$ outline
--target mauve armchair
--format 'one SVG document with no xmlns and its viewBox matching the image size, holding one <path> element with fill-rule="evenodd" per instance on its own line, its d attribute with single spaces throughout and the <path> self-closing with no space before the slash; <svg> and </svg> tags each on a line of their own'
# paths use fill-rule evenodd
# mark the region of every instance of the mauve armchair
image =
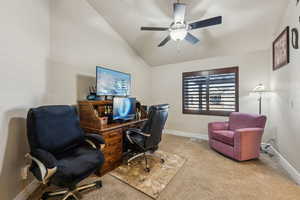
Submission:
<svg viewBox="0 0 300 200">
<path fill-rule="evenodd" d="M 246 114 L 242 113 L 234 112 L 230 114 L 228 122 L 213 122 L 208 124 L 209 140 L 209 144 L 211 148 L 219 152 L 236 160 L 241 161 L 249 160 L 254 159 L 259 157 L 261 141 L 265 126 L 266 122 L 266 116 Z"/>
</svg>

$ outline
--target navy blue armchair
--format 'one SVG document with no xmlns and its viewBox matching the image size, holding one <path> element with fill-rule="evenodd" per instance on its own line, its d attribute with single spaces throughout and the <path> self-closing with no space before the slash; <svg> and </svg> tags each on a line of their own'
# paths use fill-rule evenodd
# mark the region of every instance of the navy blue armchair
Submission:
<svg viewBox="0 0 300 200">
<path fill-rule="evenodd" d="M 78 192 L 95 187 L 101 188 L 102 184 L 101 181 L 96 181 L 92 183 L 81 186 L 77 186 L 78 183 L 87 177 L 99 170 L 100 170 L 104 162 L 104 157 L 100 149 L 105 145 L 103 138 L 99 135 L 93 134 L 85 134 L 80 127 L 78 116 L 75 107 L 71 106 L 42 106 L 44 107 L 34 108 L 29 110 L 27 118 L 27 134 L 30 147 L 30 154 L 27 155 L 32 159 L 30 170 L 37 179 L 43 183 L 48 185 L 52 184 L 66 189 L 58 192 L 48 192 L 43 194 L 42 199 L 46 199 L 57 196 L 62 196 L 62 200 L 71 199 L 79 199 Z"/>
</svg>

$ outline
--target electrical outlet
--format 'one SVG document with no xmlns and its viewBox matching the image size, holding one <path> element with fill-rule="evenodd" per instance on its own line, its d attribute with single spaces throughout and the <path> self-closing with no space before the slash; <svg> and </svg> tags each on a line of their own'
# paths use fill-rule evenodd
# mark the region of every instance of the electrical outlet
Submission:
<svg viewBox="0 0 300 200">
<path fill-rule="evenodd" d="M 27 165 L 21 168 L 21 176 L 22 180 L 26 180 L 28 177 L 28 173 L 30 165 Z"/>
</svg>

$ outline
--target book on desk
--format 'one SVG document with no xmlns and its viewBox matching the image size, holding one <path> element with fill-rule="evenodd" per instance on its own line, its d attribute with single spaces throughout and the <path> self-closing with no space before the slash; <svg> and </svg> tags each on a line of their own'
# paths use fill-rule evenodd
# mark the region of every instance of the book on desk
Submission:
<svg viewBox="0 0 300 200">
<path fill-rule="evenodd" d="M 83 129 L 86 133 L 94 133 L 102 135 L 106 143 L 103 153 L 105 158 L 105 162 L 99 174 L 102 176 L 107 173 L 113 170 L 122 164 L 123 156 L 123 133 L 130 128 L 140 128 L 147 120 L 147 112 L 143 108 L 139 102 L 136 103 L 136 107 L 140 114 L 138 118 L 128 121 L 119 122 L 109 121 L 106 125 L 101 122 L 101 117 L 103 117 L 107 111 L 107 106 L 112 108 L 113 102 L 109 100 L 105 100 L 103 101 L 79 101 L 78 104 L 79 108 L 80 124 Z"/>
</svg>

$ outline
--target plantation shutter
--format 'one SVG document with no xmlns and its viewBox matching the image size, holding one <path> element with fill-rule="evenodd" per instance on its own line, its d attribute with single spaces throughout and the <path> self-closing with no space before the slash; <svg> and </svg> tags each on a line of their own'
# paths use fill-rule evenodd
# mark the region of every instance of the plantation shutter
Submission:
<svg viewBox="0 0 300 200">
<path fill-rule="evenodd" d="M 225 116 L 230 114 L 231 112 L 238 111 L 238 67 L 233 67 L 229 68 L 211 70 L 194 72 L 189 72 L 183 73 L 182 85 L 183 89 L 183 113 L 188 114 L 199 114 L 216 115 L 220 115 Z"/>
</svg>

